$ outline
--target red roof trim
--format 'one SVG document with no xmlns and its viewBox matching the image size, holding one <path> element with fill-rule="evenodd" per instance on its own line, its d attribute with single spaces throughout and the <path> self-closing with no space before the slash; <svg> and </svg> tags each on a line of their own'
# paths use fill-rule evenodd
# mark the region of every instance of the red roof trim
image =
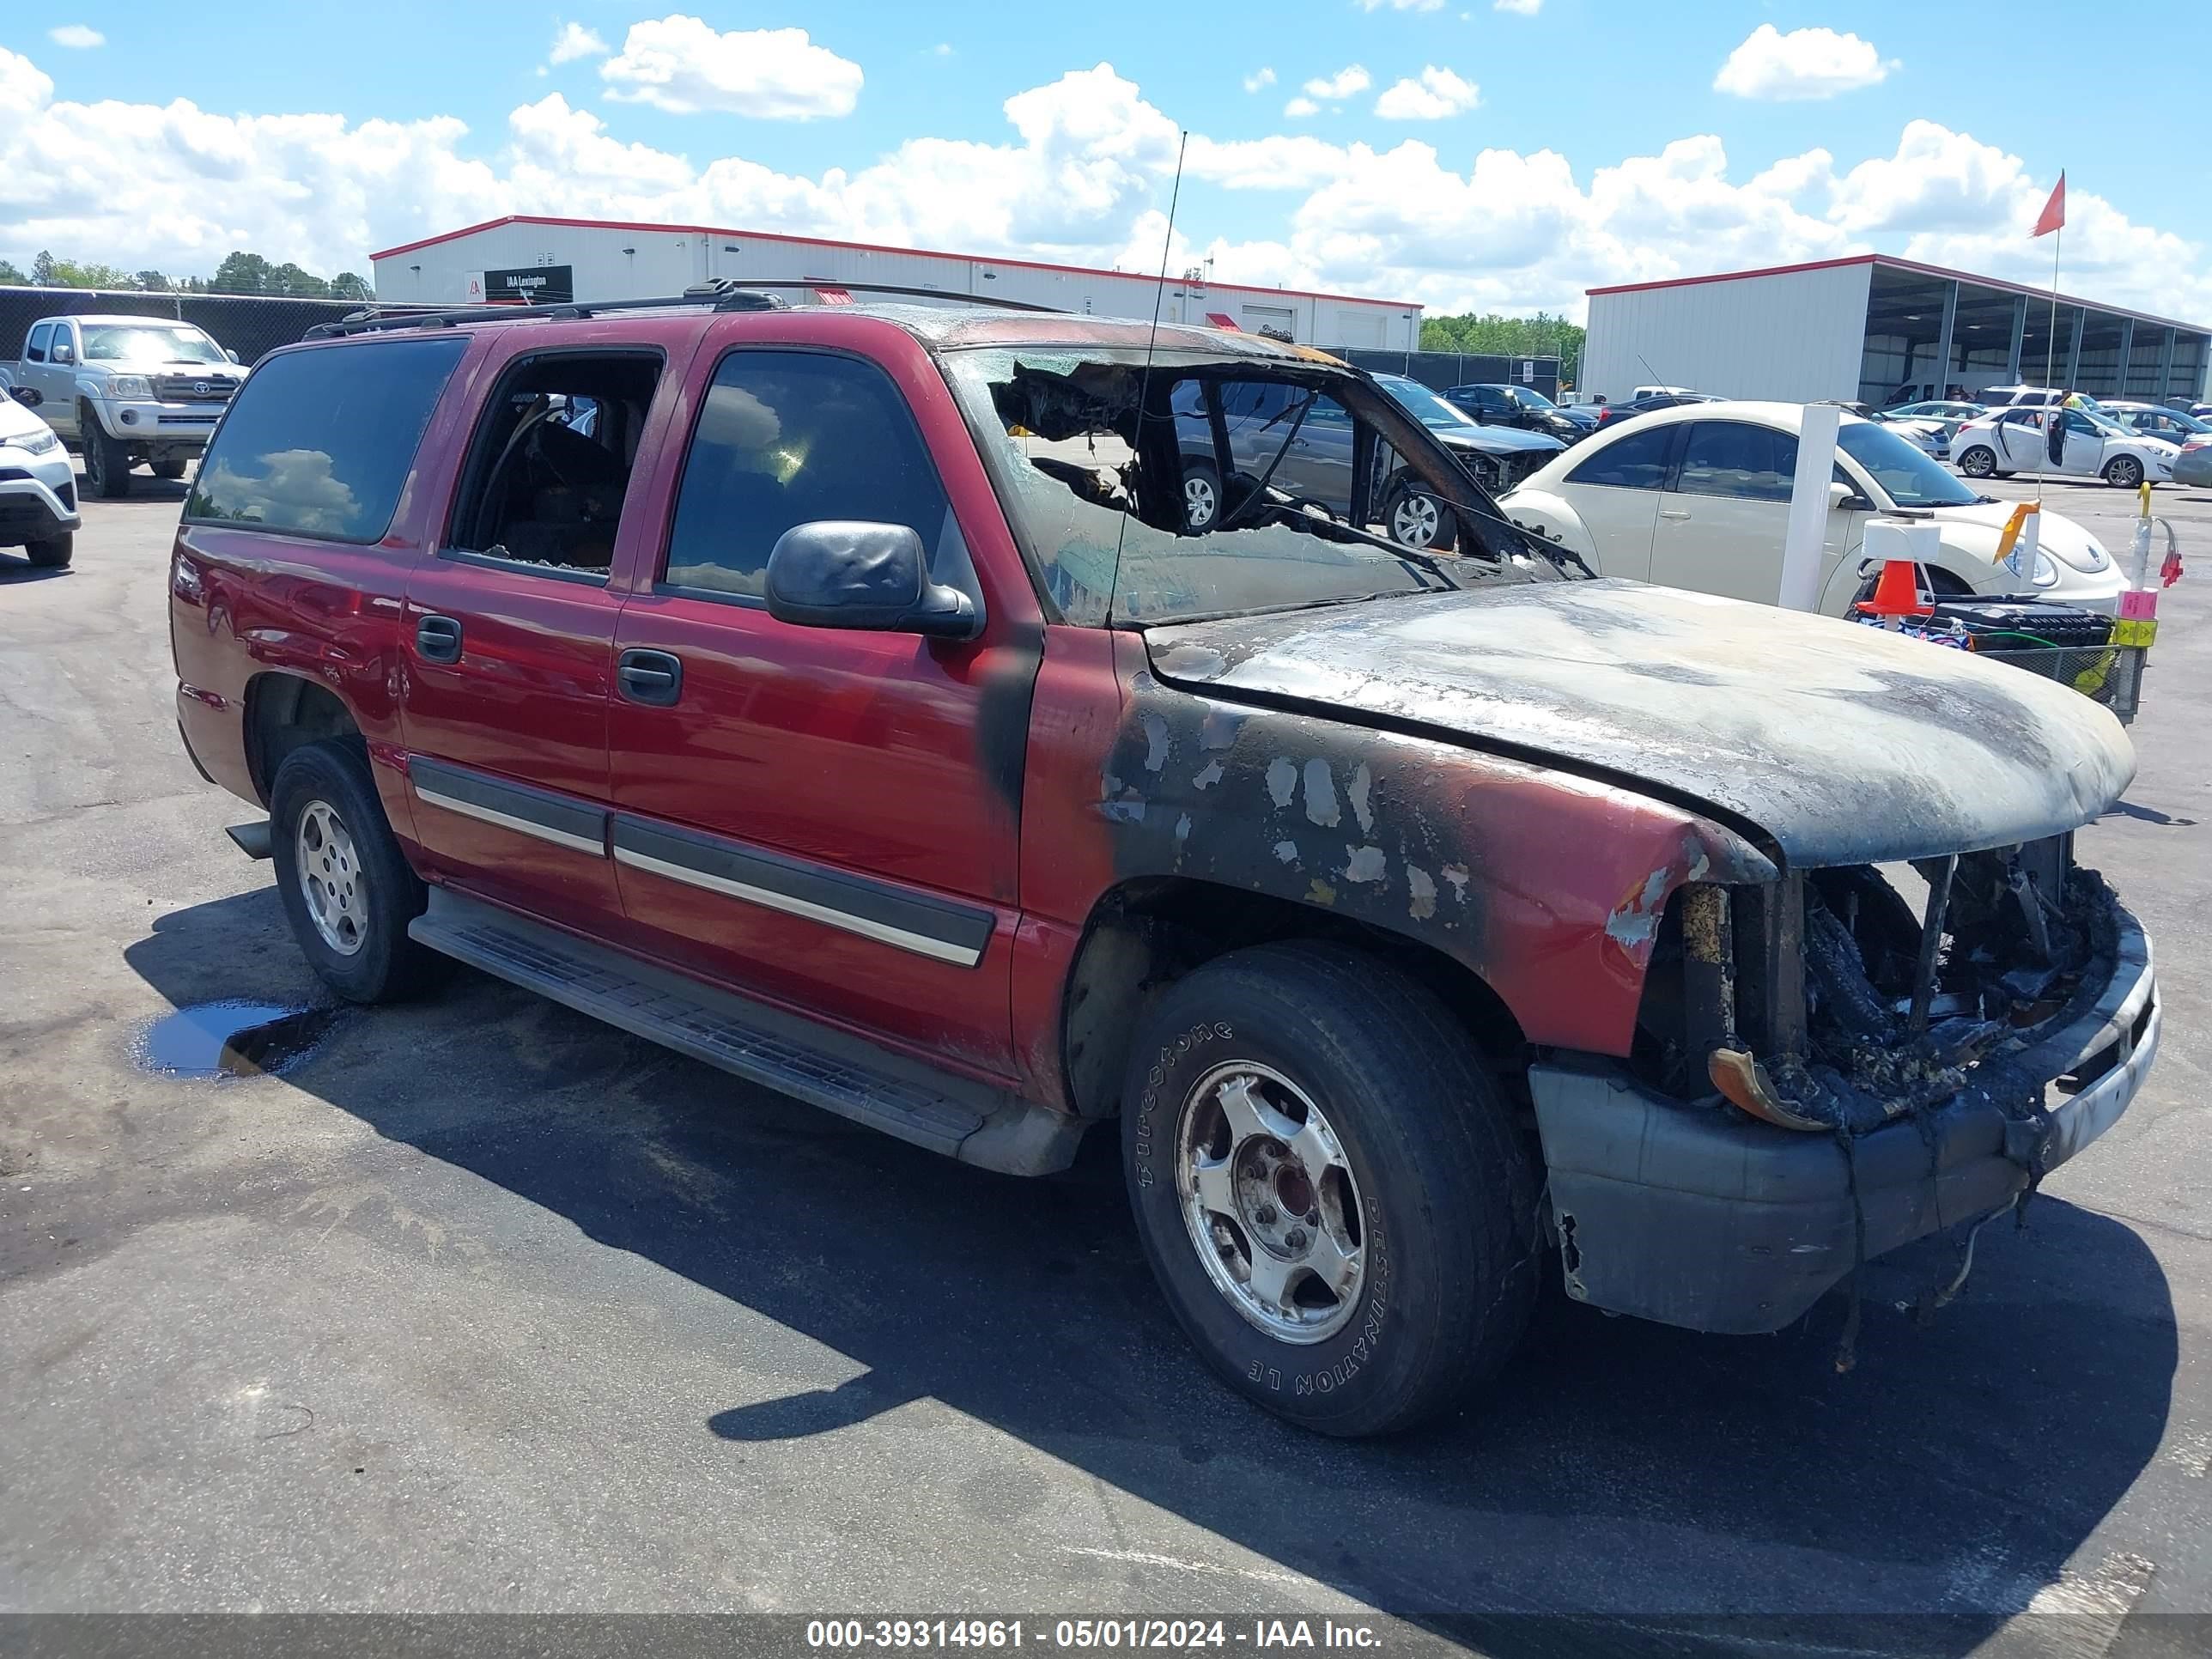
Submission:
<svg viewBox="0 0 2212 1659">
<path fill-rule="evenodd" d="M 1586 289 L 1588 297 L 1694 286 L 1859 265 L 1878 266 L 1965 283 L 1978 287 L 2048 300 L 2051 292 L 2023 283 L 1876 253 L 1868 253 L 1801 264 Z M 2212 328 L 2061 293 L 2059 303 L 2198 333 L 2212 333 Z"/>
<path fill-rule="evenodd" d="M 795 246 L 959 260 L 974 264 L 1145 281 L 1156 280 L 1142 272 L 1127 272 L 1032 260 L 953 253 L 940 250 L 871 244 L 700 225 L 512 215 L 403 244 L 368 256 L 373 263 L 513 224 L 640 232 L 673 232 L 733 237 Z M 1252 286 L 1226 282 L 1207 281 L 1204 289 L 1384 307 L 1419 312 L 1425 302 L 1384 300 L 1316 291 Z"/>
</svg>

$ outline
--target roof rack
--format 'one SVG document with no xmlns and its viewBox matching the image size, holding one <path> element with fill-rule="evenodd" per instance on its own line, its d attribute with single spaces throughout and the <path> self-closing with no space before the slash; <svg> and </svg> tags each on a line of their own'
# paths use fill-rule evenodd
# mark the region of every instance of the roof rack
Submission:
<svg viewBox="0 0 2212 1659">
<path fill-rule="evenodd" d="M 337 337 L 386 330 L 453 326 L 490 321 L 525 319 L 580 319 L 606 313 L 703 306 L 717 312 L 752 312 L 786 308 L 787 302 L 766 290 L 787 289 L 912 296 L 1030 312 L 1065 314 L 1059 307 L 920 287 L 813 279 L 755 282 L 724 277 L 691 285 L 677 296 L 520 306 L 492 302 L 455 307 L 373 305 L 336 321 L 323 323 L 307 331 L 306 337 Z"/>
</svg>

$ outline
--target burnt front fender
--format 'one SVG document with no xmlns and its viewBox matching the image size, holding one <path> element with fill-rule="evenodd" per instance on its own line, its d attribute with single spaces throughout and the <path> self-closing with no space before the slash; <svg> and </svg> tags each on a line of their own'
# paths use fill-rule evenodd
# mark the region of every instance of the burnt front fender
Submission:
<svg viewBox="0 0 2212 1659">
<path fill-rule="evenodd" d="M 1676 807 L 1574 775 L 1318 713 L 1252 705 L 1173 685 L 1133 665 L 1113 741 L 1095 778 L 1090 819 L 1110 846 L 1115 879 L 1176 876 L 1272 896 L 1413 939 L 1455 958 L 1497 992 L 1531 1042 L 1616 1056 L 1628 1054 L 1644 978 L 1668 896 L 1685 883 L 1773 880 L 1773 865 L 1733 832 Z"/>
</svg>

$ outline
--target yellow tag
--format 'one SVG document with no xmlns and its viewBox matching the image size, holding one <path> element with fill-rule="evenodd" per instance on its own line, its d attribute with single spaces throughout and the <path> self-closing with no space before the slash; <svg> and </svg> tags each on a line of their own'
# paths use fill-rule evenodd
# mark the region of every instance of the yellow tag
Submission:
<svg viewBox="0 0 2212 1659">
<path fill-rule="evenodd" d="M 2155 619 L 2117 622 L 2109 643 L 2121 647 L 2148 647 L 2154 642 L 2158 624 Z"/>
</svg>

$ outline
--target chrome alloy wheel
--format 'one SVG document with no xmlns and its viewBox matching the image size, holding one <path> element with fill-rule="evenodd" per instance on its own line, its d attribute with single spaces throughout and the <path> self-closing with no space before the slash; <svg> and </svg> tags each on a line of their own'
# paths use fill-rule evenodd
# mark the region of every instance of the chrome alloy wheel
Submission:
<svg viewBox="0 0 2212 1659">
<path fill-rule="evenodd" d="M 1358 1305 L 1364 1279 L 1363 1218 L 1358 1187 L 1342 1147 L 1321 1109 L 1297 1085 L 1268 1066 L 1233 1061 L 1210 1070 L 1188 1094 L 1178 1117 L 1176 1146 L 1177 1193 L 1191 1243 L 1215 1285 L 1247 1321 L 1269 1336 L 1300 1345 L 1322 1341 L 1348 1323 Z"/>
<path fill-rule="evenodd" d="M 333 807 L 321 799 L 313 799 L 302 808 L 295 832 L 295 854 L 297 879 L 309 917 L 324 942 L 341 956 L 352 956 L 361 950 L 366 939 L 365 890 L 362 880 L 360 860 L 349 833 Z"/>
</svg>

